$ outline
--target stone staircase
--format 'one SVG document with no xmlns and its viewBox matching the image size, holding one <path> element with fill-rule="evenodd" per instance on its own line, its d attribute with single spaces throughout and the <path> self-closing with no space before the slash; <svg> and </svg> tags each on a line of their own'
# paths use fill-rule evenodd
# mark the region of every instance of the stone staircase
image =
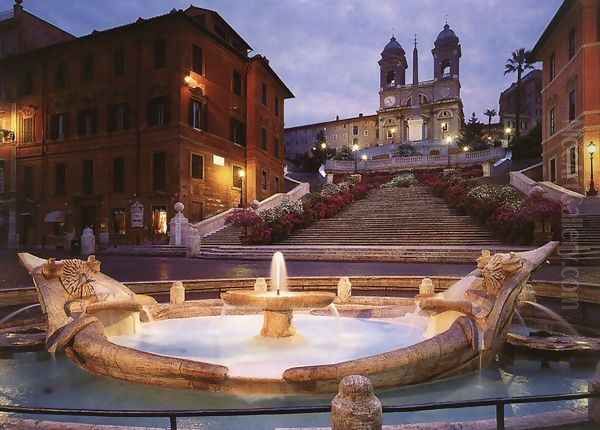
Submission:
<svg viewBox="0 0 600 430">
<path fill-rule="evenodd" d="M 495 239 L 489 231 L 475 223 L 470 217 L 457 214 L 443 200 L 432 195 L 424 186 L 415 186 L 408 188 L 374 189 L 366 199 L 354 203 L 332 218 L 321 220 L 307 228 L 299 231 L 281 243 L 270 246 L 241 246 L 239 239 L 240 232 L 238 228 L 228 227 L 204 238 L 202 244 L 202 258 L 226 258 L 264 259 L 269 257 L 277 250 L 283 251 L 288 259 L 345 260 L 423 262 L 471 262 L 479 255 L 482 248 L 498 250 L 514 249 L 505 246 Z"/>
<path fill-rule="evenodd" d="M 596 265 L 600 264 L 600 215 L 596 214 L 591 215 L 564 215 L 562 218 L 562 239 L 559 250 L 559 255 L 563 264 L 584 265 Z"/>
</svg>

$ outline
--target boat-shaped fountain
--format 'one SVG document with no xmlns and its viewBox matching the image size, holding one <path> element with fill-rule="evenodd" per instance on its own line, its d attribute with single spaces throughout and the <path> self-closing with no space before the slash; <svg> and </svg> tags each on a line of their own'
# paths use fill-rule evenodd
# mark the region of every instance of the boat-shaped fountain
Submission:
<svg viewBox="0 0 600 430">
<path fill-rule="evenodd" d="M 226 291 L 220 300 L 202 300 L 157 304 L 153 299 L 135 294 L 122 284 L 103 274 L 97 260 L 42 260 L 30 254 L 18 254 L 33 278 L 48 325 L 46 347 L 53 352 L 64 351 L 70 359 L 87 371 L 128 381 L 169 387 L 240 393 L 318 393 L 335 392 L 341 378 L 353 374 L 368 376 L 377 389 L 420 383 L 472 371 L 490 364 L 504 343 L 518 297 L 530 274 L 554 252 L 556 242 L 528 252 L 491 255 L 484 251 L 474 270 L 444 293 L 416 297 L 410 310 L 380 298 L 340 298 L 331 293 L 306 291 L 286 291 L 284 266 L 282 255 L 276 256 L 270 282 L 271 291 Z M 374 318 L 355 318 L 349 310 L 358 303 Z M 342 316 L 321 315 L 334 298 Z M 225 303 L 229 312 L 222 312 Z"/>
</svg>

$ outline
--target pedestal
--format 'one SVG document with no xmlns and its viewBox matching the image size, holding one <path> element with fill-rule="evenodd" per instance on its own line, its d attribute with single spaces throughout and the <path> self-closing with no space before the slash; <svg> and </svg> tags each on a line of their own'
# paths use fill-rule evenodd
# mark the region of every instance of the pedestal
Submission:
<svg viewBox="0 0 600 430">
<path fill-rule="evenodd" d="M 296 334 L 296 330 L 292 324 L 293 312 L 292 310 L 275 311 L 265 310 L 264 313 L 263 326 L 260 334 L 265 337 L 289 337 Z"/>
</svg>

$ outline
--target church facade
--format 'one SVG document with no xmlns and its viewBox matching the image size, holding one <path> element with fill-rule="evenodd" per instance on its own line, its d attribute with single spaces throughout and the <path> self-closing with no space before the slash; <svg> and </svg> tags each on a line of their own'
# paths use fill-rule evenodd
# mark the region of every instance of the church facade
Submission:
<svg viewBox="0 0 600 430">
<path fill-rule="evenodd" d="M 392 37 L 383 50 L 379 62 L 380 75 L 379 108 L 375 116 L 367 116 L 374 119 L 368 130 L 351 130 L 356 133 L 354 140 L 349 134 L 348 123 L 354 123 L 363 117 L 350 118 L 289 128 L 284 132 L 289 155 L 307 153 L 318 144 L 317 139 L 324 137 L 329 148 L 338 150 L 356 145 L 361 152 L 373 146 L 393 145 L 390 150 L 401 145 L 408 145 L 414 148 L 415 153 L 426 155 L 442 155 L 458 150 L 455 144 L 464 123 L 463 108 L 460 92 L 460 69 L 461 47 L 459 39 L 447 23 L 435 40 L 432 51 L 433 59 L 433 80 L 419 81 L 419 53 L 415 42 L 412 61 L 412 83 L 408 83 L 406 78 L 408 63 L 405 51 L 396 38 Z M 350 138 L 334 139 L 346 135 Z M 369 139 L 362 138 L 366 134 Z"/>
</svg>

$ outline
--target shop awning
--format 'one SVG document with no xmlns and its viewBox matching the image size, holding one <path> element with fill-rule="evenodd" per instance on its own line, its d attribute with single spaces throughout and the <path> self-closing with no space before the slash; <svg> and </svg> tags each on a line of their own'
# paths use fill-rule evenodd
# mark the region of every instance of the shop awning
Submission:
<svg viewBox="0 0 600 430">
<path fill-rule="evenodd" d="M 44 221 L 47 223 L 64 223 L 64 212 L 59 210 L 55 210 L 57 211 L 52 211 L 46 214 Z"/>
</svg>

